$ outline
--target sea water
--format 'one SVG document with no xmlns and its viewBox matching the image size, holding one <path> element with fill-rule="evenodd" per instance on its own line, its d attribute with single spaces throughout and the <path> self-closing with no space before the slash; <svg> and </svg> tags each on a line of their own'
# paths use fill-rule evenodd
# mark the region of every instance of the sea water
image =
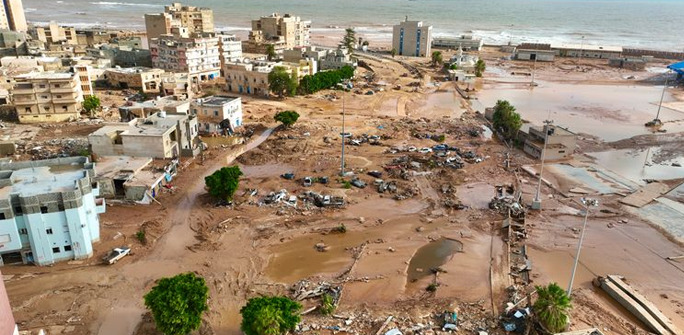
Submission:
<svg viewBox="0 0 684 335">
<path fill-rule="evenodd" d="M 684 41 L 681 37 L 681 16 L 684 11 L 684 0 L 342 0 L 184 0 L 184 4 L 213 8 L 217 29 L 235 32 L 248 30 L 252 19 L 275 12 L 293 14 L 312 21 L 312 33 L 335 33 L 347 27 L 355 27 L 361 37 L 390 40 L 392 26 L 408 16 L 410 20 L 420 20 L 433 26 L 433 36 L 458 36 L 465 33 L 483 38 L 486 43 L 497 44 L 528 42 L 549 42 L 624 46 L 679 51 L 684 51 Z M 24 0 L 27 19 L 35 23 L 46 23 L 53 20 L 65 25 L 80 27 L 98 26 L 112 28 L 144 29 L 144 13 L 159 13 L 173 0 L 123 0 L 113 1 L 73 0 Z"/>
</svg>

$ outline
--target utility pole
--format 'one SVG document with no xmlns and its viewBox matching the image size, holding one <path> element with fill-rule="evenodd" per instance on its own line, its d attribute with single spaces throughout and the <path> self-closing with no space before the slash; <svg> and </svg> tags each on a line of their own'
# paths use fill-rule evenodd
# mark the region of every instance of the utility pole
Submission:
<svg viewBox="0 0 684 335">
<path fill-rule="evenodd" d="M 345 96 L 343 91 L 342 96 L 342 130 L 341 159 L 341 172 L 340 174 L 343 178 L 345 175 L 345 156 L 344 158 L 345 150 L 345 143 L 346 139 L 345 126 Z"/>
<path fill-rule="evenodd" d="M 544 139 L 544 144 L 543 149 L 541 155 L 541 166 L 540 168 L 538 184 L 535 197 L 532 203 L 532 209 L 541 210 L 541 191 L 542 177 L 544 165 L 545 155 L 549 132 L 551 128 L 549 127 L 553 124 L 553 120 L 545 120 L 543 130 L 545 134 Z"/>
<path fill-rule="evenodd" d="M 661 123 L 659 119 L 659 114 L 661 110 L 662 104 L 664 97 L 665 91 L 667 87 L 669 78 L 667 76 L 666 79 L 663 89 L 661 93 L 660 101 L 658 107 L 656 118 L 652 121 L 657 124 Z M 666 75 L 669 74 L 669 70 L 666 74 Z"/>
<path fill-rule="evenodd" d="M 583 225 L 580 237 L 578 244 L 576 255 L 575 257 L 570 280 L 567 292 L 567 296 L 569 297 L 571 296 L 574 279 L 580 255 L 582 245 L 585 234 L 587 224 L 589 209 L 590 206 L 596 207 L 599 205 L 598 200 L 594 199 L 586 198 L 581 198 L 581 202 L 585 207 L 585 213 Z"/>
<path fill-rule="evenodd" d="M 532 87 L 536 86 L 535 79 L 536 66 L 537 60 L 537 56 L 535 55 L 534 63 L 533 64 L 532 79 L 530 85 Z"/>
<path fill-rule="evenodd" d="M 580 49 L 579 58 L 577 66 L 579 66 L 582 59 L 583 49 L 583 45 L 585 36 L 580 37 L 582 38 L 581 41 L 581 45 Z"/>
</svg>

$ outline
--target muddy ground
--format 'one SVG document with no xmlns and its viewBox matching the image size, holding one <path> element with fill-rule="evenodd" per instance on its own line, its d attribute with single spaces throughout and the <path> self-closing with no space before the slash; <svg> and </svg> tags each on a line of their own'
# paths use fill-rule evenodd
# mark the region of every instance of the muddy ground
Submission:
<svg viewBox="0 0 684 335">
<path fill-rule="evenodd" d="M 534 180 L 514 168 L 533 162 L 519 151 L 512 151 L 513 169 L 504 169 L 507 148 L 484 132 L 485 121 L 456 93 L 452 83 L 433 82 L 442 76 L 424 62 L 413 62 L 422 72 L 414 73 L 393 60 L 374 58 L 366 60 L 382 85 L 357 83 L 360 92 L 324 91 L 311 96 L 272 101 L 244 97 L 245 122 L 257 130 L 244 146 L 213 145 L 204 157 L 185 162 L 173 188 L 159 198 L 160 204 L 145 206 L 108 202 L 107 212 L 101 216 L 102 236 L 92 259 L 47 267 L 9 266 L 2 268 L 14 312 L 21 329 L 47 328 L 51 334 L 157 334 L 141 300 L 158 278 L 192 270 L 205 278 L 210 289 L 210 308 L 199 334 L 239 334 L 239 310 L 249 298 L 264 294 L 289 294 L 289 287 L 302 279 L 334 283 L 343 287 L 337 318 L 321 317 L 315 311 L 303 318 L 305 333 L 331 334 L 326 326 L 347 328 L 351 334 L 373 334 L 390 314 L 396 318 L 388 325 L 407 331 L 419 324 L 437 323 L 433 313 L 457 309 L 462 326 L 458 333 L 467 334 L 480 329 L 503 335 L 496 321 L 508 298 L 507 288 L 512 282 L 501 225 L 503 216 L 487 208 L 496 186 L 521 180 L 526 200 L 534 193 Z M 646 328 L 590 284 L 592 276 L 619 273 L 661 308 L 677 325 L 684 329 L 684 297 L 682 264 L 663 260 L 684 250 L 645 222 L 637 220 L 619 208 L 614 197 L 601 202 L 617 214 L 592 218 L 593 223 L 576 283 L 576 308 L 572 310 L 573 329 L 596 325 L 609 334 L 643 334 Z M 529 243 L 533 285 L 556 281 L 565 286 L 577 237 L 578 205 L 544 186 L 542 192 L 555 198 L 545 203 L 545 212 L 531 214 Z M 238 164 L 245 173 L 232 206 L 218 206 L 203 190 L 203 177 L 226 164 Z M 473 153 L 482 161 L 467 162 L 462 169 L 434 165 L 432 155 L 400 150 L 410 147 L 431 147 L 439 143 L 424 136 L 445 134 L 445 143 Z M 262 204 L 264 195 L 284 189 L 295 196 L 309 190 L 344 197 L 347 204 L 343 209 L 319 208 L 299 199 L 297 207 Z M 357 138 L 362 134 L 379 136 L 380 144 L 345 145 L 345 168 L 369 184 L 365 189 L 348 188 L 339 180 L 343 102 L 345 113 L 345 130 Z M 111 267 L 99 264 L 99 258 L 114 246 L 131 245 L 134 254 Z M 577 72 L 567 68 L 567 75 L 581 79 L 587 72 L 614 84 L 622 82 L 623 74 L 604 67 Z M 276 128 L 271 116 L 289 108 L 302 114 L 299 123 L 288 129 Z M 368 170 L 384 171 L 383 179 L 397 182 L 397 193 L 379 193 Z M 400 165 L 404 156 L 418 164 L 403 174 L 385 170 L 386 166 Z M 329 183 L 303 187 L 298 178 L 329 176 Z M 61 128 L 71 137 L 80 137 L 88 126 Z M 539 78 L 553 81 L 558 70 L 550 69 Z M 49 139 L 49 129 L 39 130 L 36 140 Z M 493 50 L 483 54 L 491 62 L 501 57 Z M 629 219 L 629 224 L 607 227 L 618 218 Z M 280 174 L 294 172 L 296 180 L 283 180 Z M 134 238 L 137 231 L 145 231 L 145 241 Z M 435 292 L 425 291 L 430 283 L 438 284 Z M 327 248 L 322 253 L 314 247 L 322 242 Z M 372 95 L 364 95 L 369 89 L 384 89 Z M 306 300 L 304 306 L 314 306 L 317 300 Z M 347 232 L 334 233 L 343 224 Z M 555 66 L 564 70 L 566 59 Z M 253 197 L 247 189 L 259 190 Z M 430 267 L 442 270 L 433 275 Z"/>
</svg>

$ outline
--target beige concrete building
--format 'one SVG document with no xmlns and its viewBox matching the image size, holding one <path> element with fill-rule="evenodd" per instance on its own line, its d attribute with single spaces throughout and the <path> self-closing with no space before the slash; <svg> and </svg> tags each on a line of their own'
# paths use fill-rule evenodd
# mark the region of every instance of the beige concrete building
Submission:
<svg viewBox="0 0 684 335">
<path fill-rule="evenodd" d="M 165 71 L 161 69 L 138 67 L 132 68 L 114 68 L 106 70 L 104 76 L 109 86 L 124 89 L 139 89 L 143 91 L 143 93 L 159 93 L 161 78 Z"/>
<path fill-rule="evenodd" d="M 272 71 L 275 66 L 281 65 L 281 63 L 260 61 L 254 62 L 237 62 L 225 64 L 223 70 L 227 86 L 227 90 L 234 93 L 256 95 L 267 97 L 270 91 L 269 87 L 268 74 Z"/>
<path fill-rule="evenodd" d="M 81 86 L 81 89 L 83 93 L 84 97 L 94 95 L 94 91 L 92 85 L 92 81 L 94 80 L 93 76 L 92 66 L 85 64 L 77 64 L 73 66 L 75 72 L 79 78 Z"/>
<path fill-rule="evenodd" d="M 165 73 L 161 75 L 160 90 L 160 94 L 165 97 L 169 96 L 179 100 L 183 100 L 192 99 L 195 93 L 196 85 L 191 82 L 188 73 Z"/>
<path fill-rule="evenodd" d="M 165 13 L 153 14 L 145 14 L 145 20 L 148 42 L 163 35 L 171 34 L 172 28 L 183 27 L 187 29 L 189 34 L 195 34 L 214 33 L 214 24 L 213 11 L 208 8 L 200 8 L 192 6 L 187 6 L 180 3 L 173 3 L 169 6 L 165 6 Z"/>
<path fill-rule="evenodd" d="M 544 143 L 547 139 L 546 148 L 544 155 L 545 160 L 557 160 L 569 158 L 573 155 L 576 145 L 576 134 L 565 128 L 553 125 L 544 125 L 544 127 L 534 126 L 530 127 L 525 137 L 524 144 L 524 151 L 533 157 L 539 159 L 542 157 L 542 153 L 544 149 Z M 546 135 L 548 132 L 548 138 Z"/>
<path fill-rule="evenodd" d="M 192 82 L 195 83 L 216 79 L 220 76 L 221 65 L 219 47 L 219 39 L 216 37 L 205 37 L 201 36 L 187 37 L 185 33 L 180 30 L 172 35 L 163 35 L 158 38 L 151 40 L 150 47 L 150 51 L 152 58 L 153 67 L 165 70 L 169 72 L 188 73 Z"/>
<path fill-rule="evenodd" d="M 422 21 L 409 21 L 407 16 L 405 21 L 393 27 L 393 42 L 392 46 L 398 55 L 417 57 L 428 57 L 431 55 L 432 35 L 432 26 L 425 26 Z"/>
<path fill-rule="evenodd" d="M 41 73 L 33 73 L 16 77 L 15 82 L 11 90 L 12 101 L 21 123 L 60 122 L 79 118 L 83 96 L 79 77 L 73 73 L 45 72 Z"/>
<path fill-rule="evenodd" d="M 29 34 L 35 39 L 40 41 L 46 44 L 46 46 L 62 44 L 73 45 L 77 45 L 78 41 L 76 29 L 72 27 L 63 27 L 53 21 L 46 27 L 34 27 L 29 30 Z"/>
<path fill-rule="evenodd" d="M 242 126 L 242 105 L 241 98 L 237 97 L 221 96 L 212 96 L 193 101 L 191 106 L 193 114 L 198 115 L 199 131 L 203 133 L 216 133 L 225 134 L 234 132 L 238 127 Z"/>
<path fill-rule="evenodd" d="M 175 114 L 186 115 L 190 113 L 190 101 L 186 100 L 178 100 L 170 96 L 165 97 L 161 97 L 143 102 L 129 102 L 124 106 L 119 107 L 120 121 L 123 122 L 128 122 L 134 119 L 145 119 L 152 116 L 156 113 L 162 111 L 168 114 Z"/>
<path fill-rule="evenodd" d="M 121 156 L 150 157 L 162 159 L 184 156 L 189 158 L 200 153 L 200 143 L 198 135 L 198 125 L 196 116 L 189 114 L 171 114 L 160 110 L 146 118 L 134 119 L 125 123 L 108 124 L 87 136 L 93 153 L 98 156 Z"/>
<path fill-rule="evenodd" d="M 252 29 L 249 35 L 249 42 L 256 45 L 265 44 L 280 44 L 287 49 L 297 47 L 302 47 L 310 45 L 310 37 L 311 21 L 303 21 L 298 17 L 288 14 L 282 15 L 275 13 L 268 16 L 264 16 L 257 20 L 252 20 Z"/>
<path fill-rule="evenodd" d="M 2 0 L 0 11 L 0 29 L 9 29 L 7 30 L 26 32 L 27 30 L 27 24 L 23 7 L 22 0 Z"/>
</svg>

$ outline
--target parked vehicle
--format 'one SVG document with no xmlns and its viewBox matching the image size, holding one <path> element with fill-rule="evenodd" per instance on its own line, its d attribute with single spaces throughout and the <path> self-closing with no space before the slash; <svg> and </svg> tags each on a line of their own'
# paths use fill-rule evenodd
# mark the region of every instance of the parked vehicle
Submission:
<svg viewBox="0 0 684 335">
<path fill-rule="evenodd" d="M 103 258 L 104 262 L 110 265 L 115 263 L 130 253 L 130 248 L 126 247 L 122 247 L 118 248 L 114 248 L 108 255 Z"/>
<path fill-rule="evenodd" d="M 366 183 L 363 181 L 359 179 L 354 179 L 349 183 L 352 185 L 358 188 L 364 188 L 366 187 Z"/>
<path fill-rule="evenodd" d="M 448 145 L 444 144 L 440 144 L 433 146 L 432 150 L 433 149 L 435 151 L 445 151 L 449 149 Z"/>
<path fill-rule="evenodd" d="M 425 147 L 420 149 L 419 148 L 418 152 L 421 153 L 425 154 L 433 152 L 432 151 L 432 149 L 430 148 Z"/>
<path fill-rule="evenodd" d="M 294 207 L 298 206 L 297 205 L 297 197 L 294 195 L 292 195 L 288 198 L 287 203 L 290 205 Z"/>
<path fill-rule="evenodd" d="M 289 180 L 293 180 L 295 178 L 295 174 L 293 173 L 285 173 L 280 176 L 283 178 Z"/>
<path fill-rule="evenodd" d="M 381 171 L 373 170 L 371 171 L 369 171 L 368 174 L 369 175 L 376 178 L 380 178 L 382 177 L 382 173 Z"/>
<path fill-rule="evenodd" d="M 313 179 L 310 177 L 304 177 L 302 181 L 302 185 L 305 187 L 309 187 L 312 186 L 313 182 Z"/>
<path fill-rule="evenodd" d="M 330 179 L 326 176 L 321 177 L 317 178 L 317 181 L 322 184 L 327 184 L 329 180 Z"/>
</svg>

